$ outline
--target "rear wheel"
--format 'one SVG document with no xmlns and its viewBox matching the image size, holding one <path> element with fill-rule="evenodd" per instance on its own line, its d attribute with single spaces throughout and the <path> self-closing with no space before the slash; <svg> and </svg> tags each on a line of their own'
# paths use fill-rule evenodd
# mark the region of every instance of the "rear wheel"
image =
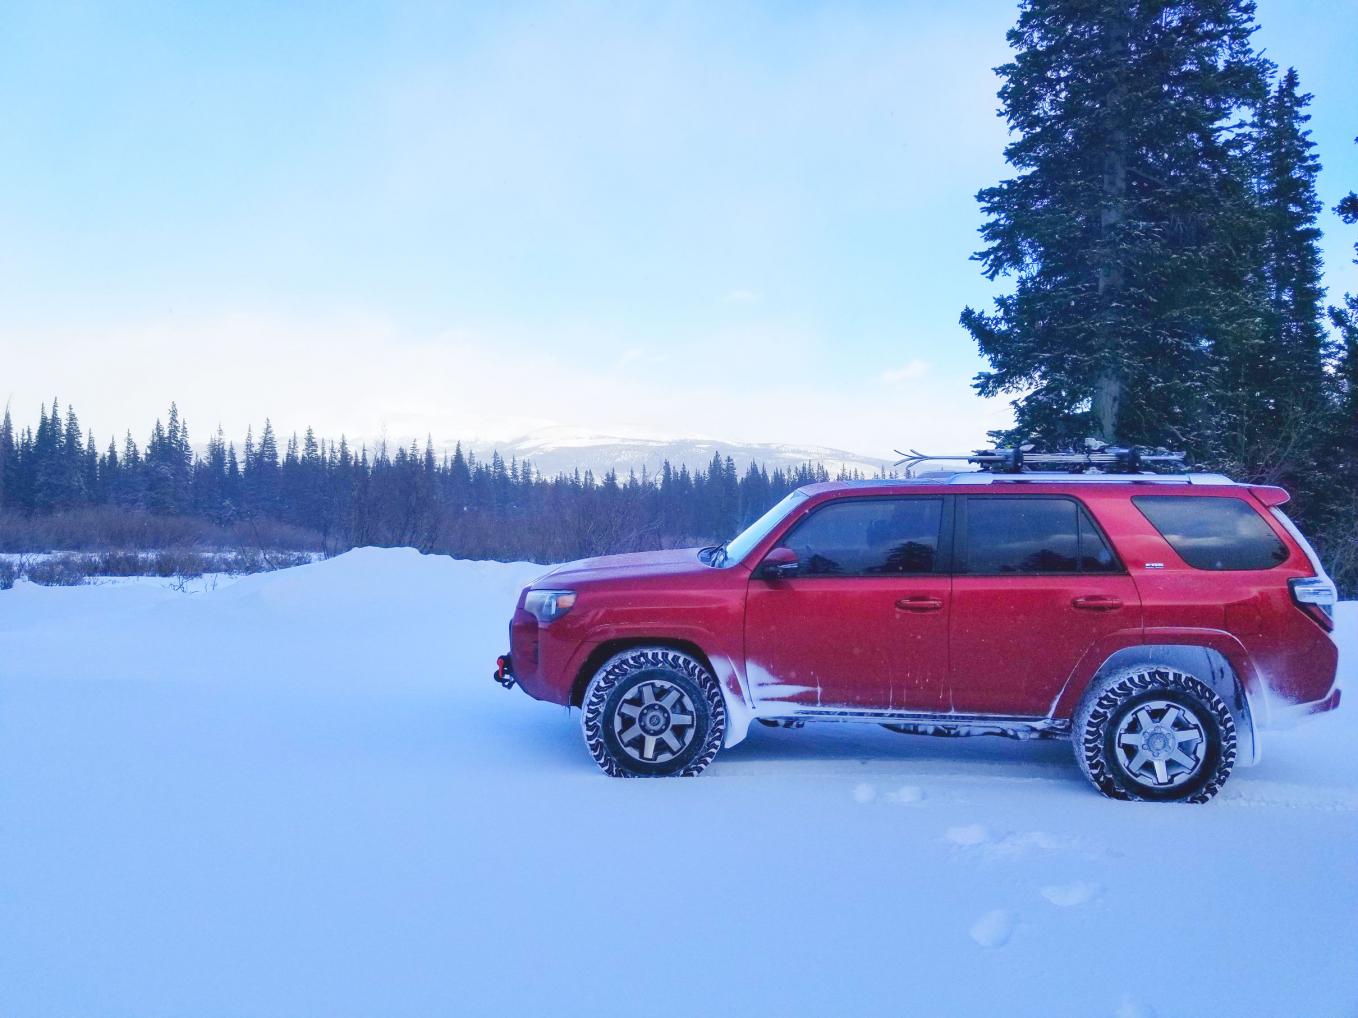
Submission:
<svg viewBox="0 0 1358 1018">
<path fill-rule="evenodd" d="M 1192 675 L 1168 667 L 1144 666 L 1107 678 L 1087 694 L 1074 719 L 1073 734 L 1077 759 L 1089 780 L 1105 795 L 1123 800 L 1206 802 L 1213 797 L 1229 777 L 1236 757 L 1236 728 L 1229 708 L 1216 691 Z"/>
<path fill-rule="evenodd" d="M 582 704 L 582 726 L 586 743 L 599 768 L 614 777 L 695 776 L 715 757 L 724 736 L 725 706 L 717 681 L 701 662 L 689 655 L 669 648 L 645 647 L 625 651 L 606 662 L 589 682 Z"/>
</svg>

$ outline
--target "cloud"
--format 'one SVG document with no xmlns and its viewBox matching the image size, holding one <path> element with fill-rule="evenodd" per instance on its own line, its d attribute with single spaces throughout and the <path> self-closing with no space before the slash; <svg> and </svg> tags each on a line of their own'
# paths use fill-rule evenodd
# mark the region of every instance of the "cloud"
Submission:
<svg viewBox="0 0 1358 1018">
<path fill-rule="evenodd" d="M 930 364 L 922 359 L 914 358 L 900 366 L 883 372 L 880 377 L 881 381 L 890 384 L 896 384 L 902 382 L 921 378 L 929 372 Z"/>
<path fill-rule="evenodd" d="M 237 443 L 251 423 L 257 430 L 267 415 L 283 435 L 313 425 L 321 436 L 349 435 L 350 440 L 468 439 L 505 440 L 546 425 L 571 425 L 602 433 L 637 430 L 677 437 L 707 436 L 736 441 L 818 444 L 886 457 L 898 445 L 969 448 L 983 441 L 985 431 L 1008 424 L 1007 403 L 980 400 L 970 388 L 969 372 L 931 372 L 930 384 L 903 395 L 889 390 L 867 398 L 849 372 L 834 378 L 835 349 L 813 332 L 770 323 L 689 335 L 659 363 L 636 338 L 580 326 L 556 330 L 550 348 L 531 330 L 479 324 L 428 332 L 406 329 L 372 314 L 293 315 L 241 311 L 211 316 L 177 316 L 125 325 L 93 324 L 61 331 L 44 329 L 42 342 L 14 340 L 31 331 L 0 318 L 0 342 L 6 361 L 14 411 L 21 422 L 35 420 L 38 406 L 54 394 L 73 404 L 102 445 L 129 427 L 139 442 L 173 398 L 191 424 L 194 441 L 205 439 L 219 421 Z"/>
<path fill-rule="evenodd" d="M 744 288 L 737 288 L 728 292 L 725 298 L 727 303 L 753 303 L 759 301 L 760 294 L 752 290 Z"/>
</svg>

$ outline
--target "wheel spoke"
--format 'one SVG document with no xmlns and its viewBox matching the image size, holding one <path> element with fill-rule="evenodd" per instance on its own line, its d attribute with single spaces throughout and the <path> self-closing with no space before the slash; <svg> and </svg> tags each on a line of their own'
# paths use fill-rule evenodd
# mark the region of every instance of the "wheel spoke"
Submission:
<svg viewBox="0 0 1358 1018">
<path fill-rule="evenodd" d="M 640 687 L 641 703 L 643 707 L 655 702 L 654 691 L 654 686 L 650 683 L 645 683 Z"/>
<path fill-rule="evenodd" d="M 619 705 L 619 713 L 628 718 L 635 719 L 640 713 L 640 706 L 626 703 Z"/>
<path fill-rule="evenodd" d="M 1154 722 L 1148 710 L 1144 706 L 1137 711 L 1136 715 L 1142 732 L 1149 732 L 1154 726 Z"/>
<path fill-rule="evenodd" d="M 639 725 L 633 724 L 626 730 L 620 733 L 618 737 L 620 742 L 624 744 L 628 743 L 634 740 L 637 736 L 641 734 L 641 730 Z"/>
<path fill-rule="evenodd" d="M 1175 749 L 1170 755 L 1168 759 L 1178 763 L 1186 769 L 1190 771 L 1196 767 L 1196 761 L 1192 758 L 1186 755 L 1180 749 Z"/>
<path fill-rule="evenodd" d="M 674 725 L 692 725 L 694 720 L 692 715 L 682 714 L 671 714 L 671 723 Z"/>
<path fill-rule="evenodd" d="M 676 687 L 672 687 L 667 695 L 660 699 L 659 703 L 667 709 L 672 708 L 681 695 L 681 691 Z"/>
<path fill-rule="evenodd" d="M 677 737 L 672 729 L 667 729 L 660 737 L 672 753 L 678 753 L 682 747 L 682 744 Z"/>
<path fill-rule="evenodd" d="M 650 760 L 654 758 L 657 739 L 653 736 L 644 736 L 644 744 L 642 754 L 643 759 Z"/>
<path fill-rule="evenodd" d="M 1141 736 L 1128 733 L 1124 733 L 1119 736 L 1119 745 L 1126 746 L 1140 747 L 1143 741 Z"/>
<path fill-rule="evenodd" d="M 1128 770 L 1134 774 L 1141 772 L 1150 756 L 1143 750 L 1139 750 L 1128 764 Z"/>
<path fill-rule="evenodd" d="M 1161 724 L 1167 728 L 1172 728 L 1182 714 L 1181 709 L 1176 705 L 1171 704 L 1166 710 L 1161 720 Z"/>
<path fill-rule="evenodd" d="M 1165 760 L 1161 759 L 1154 759 L 1152 763 L 1155 773 L 1155 778 L 1158 784 L 1164 784 L 1168 783 L 1167 765 Z"/>
<path fill-rule="evenodd" d="M 1188 729 L 1190 730 L 1179 731 L 1175 733 L 1176 744 L 1181 744 L 1187 741 L 1200 740 L 1203 738 L 1203 733 L 1197 729 Z"/>
</svg>

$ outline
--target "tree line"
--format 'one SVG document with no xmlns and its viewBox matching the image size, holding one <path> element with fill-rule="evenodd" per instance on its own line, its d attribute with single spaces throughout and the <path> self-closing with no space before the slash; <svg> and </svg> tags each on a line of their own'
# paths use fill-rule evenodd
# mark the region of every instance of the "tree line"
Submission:
<svg viewBox="0 0 1358 1018">
<path fill-rule="evenodd" d="M 42 407 L 37 424 L 18 431 L 7 408 L 0 422 L 0 514 L 12 531 L 24 520 L 63 517 L 89 532 L 130 532 L 109 527 L 109 516 L 130 514 L 150 521 L 152 534 L 184 534 L 173 522 L 193 520 L 217 529 L 188 531 L 199 541 L 299 542 L 332 552 L 363 545 L 400 545 L 470 557 L 556 561 L 619 551 L 644 550 L 728 538 L 797 486 L 831 478 L 824 466 L 806 463 L 792 470 L 751 464 L 741 473 L 731 458 L 715 454 L 704 470 L 664 463 L 657 475 L 580 472 L 545 477 L 528 462 L 505 461 L 497 452 L 483 460 L 457 446 L 451 454 L 437 455 L 432 445 L 351 447 L 347 441 L 318 439 L 311 428 L 281 444 L 268 420 L 257 438 L 250 430 L 240 450 L 218 429 L 200 454 L 190 444 L 188 426 L 173 403 L 164 422 L 157 420 L 143 448 L 129 435 L 101 449 L 92 434 L 83 433 L 75 408 Z"/>
<path fill-rule="evenodd" d="M 1087 439 L 1185 449 L 1194 463 L 1215 467 L 1241 480 L 1281 484 L 1351 590 L 1358 576 L 1358 298 L 1328 306 L 1319 243 L 1317 178 L 1322 168 L 1308 127 L 1310 98 L 1296 69 L 1279 69 L 1252 46 L 1256 9 L 1250 0 L 1024 0 L 1008 37 L 1013 57 L 1001 67 L 1000 112 L 1012 130 L 1004 155 L 1016 173 L 977 195 L 986 217 L 978 259 L 987 278 L 1010 277 L 1015 285 L 987 310 L 966 307 L 960 320 L 990 364 L 975 380 L 980 394 L 1012 394 L 1016 425 L 996 438 L 1066 448 Z M 1358 219 L 1358 197 L 1351 195 L 1335 210 L 1349 223 Z"/>
</svg>

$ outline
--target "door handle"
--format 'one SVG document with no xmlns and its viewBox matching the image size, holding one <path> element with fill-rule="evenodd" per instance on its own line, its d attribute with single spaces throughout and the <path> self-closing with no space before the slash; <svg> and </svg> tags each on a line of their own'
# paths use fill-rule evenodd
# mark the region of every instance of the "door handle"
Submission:
<svg viewBox="0 0 1358 1018">
<path fill-rule="evenodd" d="M 896 601 L 895 605 L 898 610 L 918 613 L 940 611 L 943 607 L 943 602 L 941 598 L 929 596 L 912 596 L 900 598 Z"/>
<path fill-rule="evenodd" d="M 1102 595 L 1088 595 L 1074 598 L 1071 603 L 1077 609 L 1092 611 L 1112 611 L 1120 609 L 1124 603 L 1118 597 Z"/>
</svg>

